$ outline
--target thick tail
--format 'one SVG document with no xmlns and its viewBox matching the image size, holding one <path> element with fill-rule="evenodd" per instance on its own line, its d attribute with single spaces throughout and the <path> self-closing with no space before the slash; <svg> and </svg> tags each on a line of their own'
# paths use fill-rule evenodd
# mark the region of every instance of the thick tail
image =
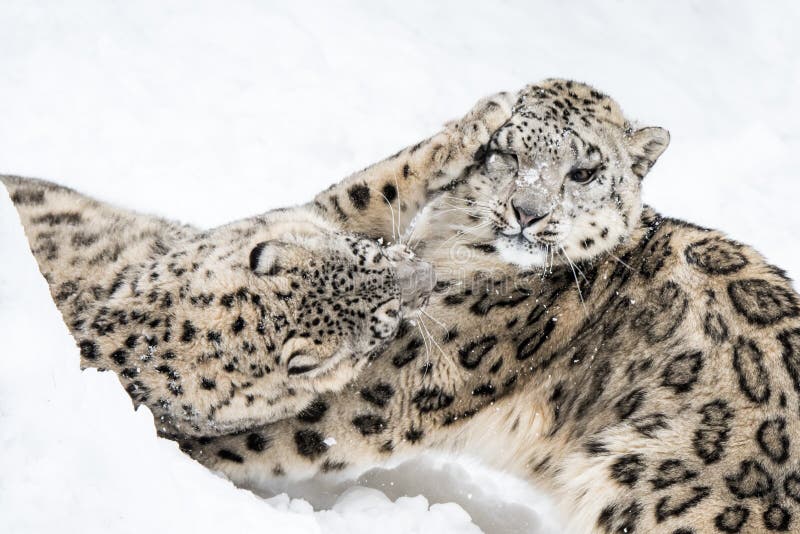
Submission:
<svg viewBox="0 0 800 534">
<path fill-rule="evenodd" d="M 52 296 L 73 332 L 80 320 L 80 312 L 92 302 L 103 298 L 121 271 L 168 253 L 172 243 L 195 232 L 193 228 L 181 225 L 156 217 L 138 214 L 97 201 L 70 189 L 46 181 L 5 175 L 0 175 L 0 180 L 5 186 L 17 210 L 32 252 L 44 277 L 48 282 Z"/>
</svg>

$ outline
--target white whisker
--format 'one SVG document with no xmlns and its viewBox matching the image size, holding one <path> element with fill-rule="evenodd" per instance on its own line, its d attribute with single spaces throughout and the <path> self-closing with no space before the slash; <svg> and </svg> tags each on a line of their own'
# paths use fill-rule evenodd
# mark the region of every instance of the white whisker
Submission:
<svg viewBox="0 0 800 534">
<path fill-rule="evenodd" d="M 567 254 L 563 246 L 560 246 L 560 250 L 563 255 L 566 259 L 571 268 L 579 296 L 580 301 L 584 310 L 585 315 L 588 317 L 588 313 L 577 276 L 574 265 L 572 261 Z"/>
<path fill-rule="evenodd" d="M 420 317 L 417 317 L 417 327 L 421 335 L 424 344 L 426 349 L 426 363 L 430 362 L 430 349 L 424 332 L 421 326 L 421 322 Z"/>
<path fill-rule="evenodd" d="M 442 328 L 445 333 L 449 331 L 448 327 L 442 322 L 436 319 L 424 310 L 420 310 L 420 312 L 433 321 Z"/>
<path fill-rule="evenodd" d="M 472 227 L 463 228 L 459 230 L 454 234 L 442 242 L 437 249 L 438 250 L 445 246 L 452 240 L 465 235 L 477 235 L 473 232 L 468 231 L 471 230 L 479 230 L 483 228 L 492 224 L 492 221 L 487 221 Z"/>
<path fill-rule="evenodd" d="M 632 271 L 634 271 L 634 269 L 615 255 L 610 252 L 608 252 L 609 257 L 610 256 L 625 267 Z"/>
<path fill-rule="evenodd" d="M 400 188 L 397 180 L 397 176 L 396 172 L 393 176 L 393 180 L 395 184 L 395 188 L 397 197 L 397 216 L 398 238 L 398 242 L 400 242 L 403 232 L 401 228 L 401 201 Z"/>
<path fill-rule="evenodd" d="M 396 241 L 394 242 L 400 243 L 399 237 L 395 225 L 395 216 L 393 208 L 391 203 L 386 196 L 381 193 L 381 195 L 387 204 L 390 209 L 391 214 L 392 230 L 392 238 Z"/>
<path fill-rule="evenodd" d="M 430 332 L 430 331 L 424 321 L 421 320 L 423 318 L 419 317 L 420 321 L 423 327 L 428 334 L 430 341 L 435 345 L 442 355 L 442 356 L 446 357 L 447 355 L 446 354 L 434 337 Z"/>
</svg>

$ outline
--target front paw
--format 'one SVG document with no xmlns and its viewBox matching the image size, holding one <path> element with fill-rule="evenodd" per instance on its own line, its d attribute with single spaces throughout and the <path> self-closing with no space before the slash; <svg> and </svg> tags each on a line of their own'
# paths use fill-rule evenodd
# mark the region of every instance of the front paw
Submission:
<svg viewBox="0 0 800 534">
<path fill-rule="evenodd" d="M 460 144 L 466 155 L 473 156 L 482 147 L 487 144 L 494 133 L 498 129 L 510 119 L 517 97 L 517 93 L 502 92 L 482 99 L 459 121 L 454 125 L 460 140 Z"/>
<path fill-rule="evenodd" d="M 447 140 L 442 147 L 449 150 L 439 150 L 434 153 L 434 157 L 439 160 L 435 163 L 442 168 L 443 175 L 450 179 L 458 177 L 470 166 L 475 162 L 477 156 L 481 154 L 495 132 L 508 121 L 512 114 L 513 107 L 517 99 L 517 93 L 502 92 L 482 99 L 464 116 L 459 120 L 448 123 L 444 132 Z"/>
</svg>

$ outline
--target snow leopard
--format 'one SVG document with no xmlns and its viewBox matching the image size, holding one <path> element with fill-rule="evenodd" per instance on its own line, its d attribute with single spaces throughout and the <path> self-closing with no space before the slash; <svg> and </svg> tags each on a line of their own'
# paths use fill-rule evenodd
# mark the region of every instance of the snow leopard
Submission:
<svg viewBox="0 0 800 534">
<path fill-rule="evenodd" d="M 663 128 L 639 127 L 625 117 L 616 101 L 587 84 L 554 78 L 488 99 L 481 110 L 501 124 L 482 135 L 472 158 L 454 158 L 447 177 L 420 166 L 420 151 L 446 160 L 463 143 L 437 135 L 347 179 L 316 197 L 318 211 L 338 214 L 348 226 L 376 235 L 398 226 L 417 255 L 435 265 L 437 282 L 423 315 L 402 321 L 399 333 L 355 380 L 338 392 L 319 395 L 297 416 L 234 435 L 180 440 L 181 447 L 194 458 L 245 487 L 258 487 L 269 478 L 302 478 L 325 473 L 347 474 L 433 450 L 470 455 L 543 488 L 557 503 L 567 532 L 704 534 L 800 531 L 800 302 L 788 276 L 753 249 L 717 231 L 660 214 L 640 200 L 647 175 L 670 141 Z M 400 218 L 378 199 L 383 195 L 401 203 Z"/>
<path fill-rule="evenodd" d="M 49 182 L 2 175 L 53 298 L 79 347 L 82 366 L 114 370 L 136 405 L 145 404 L 153 412 L 161 432 L 188 435 L 220 435 L 295 414 L 319 393 L 340 390 L 396 333 L 403 318 L 416 312 L 431 290 L 430 265 L 415 258 L 407 249 L 399 246 L 384 247 L 372 239 L 341 231 L 330 221 L 305 208 L 279 210 L 207 231 L 120 209 Z"/>
<path fill-rule="evenodd" d="M 209 436 L 233 433 L 298 414 L 320 394 L 339 390 L 359 373 L 427 302 L 434 283 L 432 266 L 395 241 L 400 228 L 437 188 L 446 187 L 505 117 L 483 101 L 462 119 L 449 123 L 436 137 L 433 145 L 415 150 L 414 167 L 426 175 L 436 176 L 417 197 L 405 189 L 407 178 L 382 184 L 381 198 L 371 199 L 358 184 L 346 186 L 349 207 L 317 202 L 267 213 L 206 230 L 112 206 L 50 182 L 13 176 L 0 176 L 18 212 L 33 253 L 54 300 L 77 343 L 82 366 L 114 370 L 136 406 L 144 404 L 152 411 L 162 436 Z M 368 219 L 379 202 L 391 216 L 381 220 Z"/>
</svg>

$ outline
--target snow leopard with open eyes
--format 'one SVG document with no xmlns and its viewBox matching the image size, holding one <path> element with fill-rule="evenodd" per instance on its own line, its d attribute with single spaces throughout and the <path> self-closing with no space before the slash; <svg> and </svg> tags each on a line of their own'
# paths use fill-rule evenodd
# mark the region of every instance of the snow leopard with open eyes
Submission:
<svg viewBox="0 0 800 534">
<path fill-rule="evenodd" d="M 425 149 L 447 161 L 448 139 L 436 136 L 352 177 L 317 197 L 317 209 L 338 212 L 353 226 L 362 221 L 393 220 L 386 204 L 374 200 L 400 183 L 408 199 L 400 228 L 418 214 L 409 239 L 419 256 L 437 266 L 437 284 L 425 312 L 414 323 L 404 320 L 399 334 L 356 380 L 338 393 L 320 395 L 297 417 L 230 436 L 182 441 L 183 450 L 246 487 L 258 486 L 267 478 L 354 471 L 430 449 L 470 454 L 546 489 L 562 509 L 566 532 L 628 533 L 799 532 L 800 524 L 800 301 L 786 275 L 750 248 L 711 230 L 663 216 L 640 203 L 642 181 L 670 139 L 664 129 L 634 128 L 611 98 L 582 83 L 549 79 L 514 94 L 502 94 L 484 101 L 483 112 L 502 118 L 469 162 L 463 158 L 458 177 L 445 184 L 418 166 L 417 153 Z"/>
</svg>

